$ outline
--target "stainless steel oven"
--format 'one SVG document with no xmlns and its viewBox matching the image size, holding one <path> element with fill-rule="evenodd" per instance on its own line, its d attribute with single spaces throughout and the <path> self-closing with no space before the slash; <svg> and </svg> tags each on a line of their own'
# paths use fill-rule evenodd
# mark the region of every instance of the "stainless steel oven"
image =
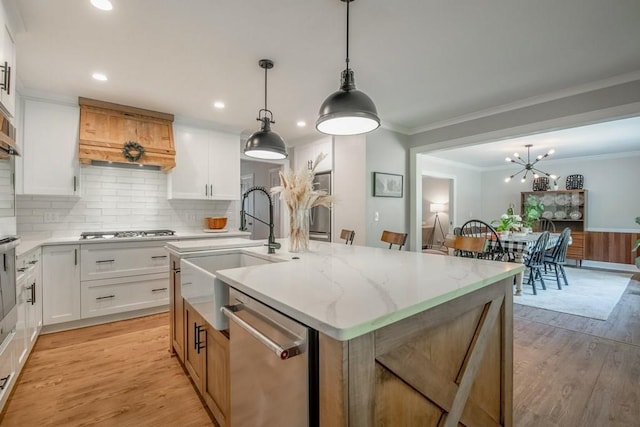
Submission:
<svg viewBox="0 0 640 427">
<path fill-rule="evenodd" d="M 0 237 L 0 320 L 0 342 L 3 342 L 6 337 L 12 332 L 16 325 L 17 321 L 17 316 L 16 275 L 15 260 L 16 262 L 15 249 L 20 241 L 18 237 L 14 236 Z"/>
</svg>

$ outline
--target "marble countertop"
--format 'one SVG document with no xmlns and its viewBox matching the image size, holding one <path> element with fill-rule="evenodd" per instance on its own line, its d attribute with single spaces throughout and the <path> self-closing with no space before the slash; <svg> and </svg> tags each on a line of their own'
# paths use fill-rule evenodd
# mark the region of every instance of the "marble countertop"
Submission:
<svg viewBox="0 0 640 427">
<path fill-rule="evenodd" d="M 161 241 L 167 241 L 207 239 L 207 240 L 237 238 L 245 238 L 241 240 L 247 240 L 251 233 L 244 231 L 230 230 L 226 232 L 178 232 L 173 236 L 143 237 L 122 238 L 112 239 L 80 239 L 79 235 L 67 237 L 59 237 L 44 239 L 38 239 L 22 238 L 20 243 L 16 250 L 16 255 L 21 256 L 26 254 L 39 247 L 49 245 L 76 244 L 118 243 L 124 242 Z"/>
<path fill-rule="evenodd" d="M 171 252 L 181 256 L 192 252 L 200 253 L 204 251 L 218 250 L 221 249 L 245 247 L 260 246 L 266 243 L 266 240 L 251 240 L 238 237 L 232 238 L 214 238 L 198 240 L 174 241 L 167 242 L 166 248 Z"/>
<path fill-rule="evenodd" d="M 413 315 L 500 280 L 522 272 L 524 268 L 522 264 L 517 264 L 367 247 L 311 241 L 309 253 L 293 254 L 284 249 L 278 250 L 274 258 L 284 262 L 215 271 L 215 275 L 234 288 L 327 335 L 342 341 L 351 339 Z M 236 249 L 241 252 L 267 255 L 267 248 L 261 246 Z M 287 241 L 281 241 L 285 249 Z"/>
</svg>

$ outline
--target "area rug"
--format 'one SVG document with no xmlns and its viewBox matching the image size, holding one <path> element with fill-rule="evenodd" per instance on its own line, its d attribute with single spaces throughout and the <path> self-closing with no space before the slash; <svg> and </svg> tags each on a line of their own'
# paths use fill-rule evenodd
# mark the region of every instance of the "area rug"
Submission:
<svg viewBox="0 0 640 427">
<path fill-rule="evenodd" d="M 601 320 L 606 320 L 629 284 L 632 273 L 615 272 L 582 268 L 565 267 L 569 286 L 565 286 L 561 276 L 562 291 L 558 289 L 554 274 L 545 277 L 546 290 L 542 290 L 539 282 L 537 282 L 537 295 L 534 295 L 531 286 L 526 285 L 526 278 L 524 279 L 522 295 L 514 297 L 514 303 Z"/>
</svg>

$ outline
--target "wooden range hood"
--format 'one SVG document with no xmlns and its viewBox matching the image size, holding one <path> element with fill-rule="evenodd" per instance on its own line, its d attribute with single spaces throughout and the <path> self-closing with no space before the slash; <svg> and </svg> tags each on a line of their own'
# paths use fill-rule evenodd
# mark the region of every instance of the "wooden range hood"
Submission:
<svg viewBox="0 0 640 427">
<path fill-rule="evenodd" d="M 175 150 L 172 125 L 174 118 L 172 114 L 164 113 L 80 97 L 78 101 L 80 107 L 79 158 L 80 163 L 89 164 L 95 161 L 158 166 L 164 172 L 170 171 L 175 165 Z M 143 149 L 143 154 L 139 156 L 140 152 L 133 147 L 139 144 Z"/>
</svg>

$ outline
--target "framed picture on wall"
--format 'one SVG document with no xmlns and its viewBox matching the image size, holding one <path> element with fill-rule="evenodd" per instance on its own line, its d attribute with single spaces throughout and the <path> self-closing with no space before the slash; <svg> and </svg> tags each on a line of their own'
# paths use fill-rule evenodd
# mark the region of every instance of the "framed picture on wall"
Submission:
<svg viewBox="0 0 640 427">
<path fill-rule="evenodd" d="M 373 174 L 373 197 L 390 197 L 403 198 L 403 175 L 375 172 Z"/>
</svg>

